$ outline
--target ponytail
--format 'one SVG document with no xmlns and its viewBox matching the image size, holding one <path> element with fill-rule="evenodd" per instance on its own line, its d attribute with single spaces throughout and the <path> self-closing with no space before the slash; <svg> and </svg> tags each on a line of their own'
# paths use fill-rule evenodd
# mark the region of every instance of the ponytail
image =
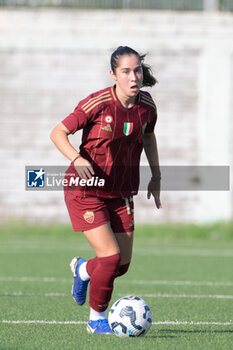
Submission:
<svg viewBox="0 0 233 350">
<path fill-rule="evenodd" d="M 116 69 L 118 66 L 118 61 L 121 56 L 128 55 L 136 55 L 139 59 L 141 63 L 143 72 L 143 81 L 142 86 L 149 86 L 151 87 L 157 83 L 156 79 L 153 75 L 151 67 L 143 62 L 146 56 L 146 54 L 141 55 L 140 56 L 138 52 L 131 48 L 127 46 L 119 46 L 113 53 L 112 52 L 110 64 L 111 62 L 111 68 L 114 74 L 115 72 L 116 74 Z"/>
<path fill-rule="evenodd" d="M 145 53 L 144 55 L 140 55 L 139 58 L 141 62 L 143 73 L 143 81 L 142 85 L 144 86 L 148 86 L 150 87 L 154 86 L 157 82 L 157 80 L 153 75 L 152 71 L 151 66 L 144 63 L 143 62 L 146 55 Z"/>
</svg>

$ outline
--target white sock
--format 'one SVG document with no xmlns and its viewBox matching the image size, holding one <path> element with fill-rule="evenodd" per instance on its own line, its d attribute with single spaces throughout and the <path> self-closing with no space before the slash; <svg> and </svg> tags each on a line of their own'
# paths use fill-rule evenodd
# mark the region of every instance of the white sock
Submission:
<svg viewBox="0 0 233 350">
<path fill-rule="evenodd" d="M 87 262 L 85 262 L 80 266 L 79 270 L 79 274 L 82 280 L 85 281 L 90 280 L 90 276 L 89 275 L 87 272 L 86 268 Z"/>
<path fill-rule="evenodd" d="M 95 321 L 99 319 L 107 319 L 107 316 L 105 311 L 103 312 L 98 312 L 91 308 L 90 309 L 90 315 L 89 319 L 93 321 Z"/>
</svg>

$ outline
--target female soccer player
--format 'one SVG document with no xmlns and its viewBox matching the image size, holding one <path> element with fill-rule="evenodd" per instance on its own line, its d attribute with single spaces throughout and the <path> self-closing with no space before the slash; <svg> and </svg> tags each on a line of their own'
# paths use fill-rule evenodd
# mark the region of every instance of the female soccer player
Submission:
<svg viewBox="0 0 233 350">
<path fill-rule="evenodd" d="M 73 112 L 54 128 L 50 136 L 57 148 L 72 162 L 66 174 L 66 179 L 70 180 L 74 174 L 79 183 L 69 182 L 69 186 L 65 188 L 65 200 L 74 231 L 82 231 L 95 252 L 96 257 L 87 261 L 79 257 L 74 258 L 70 264 L 74 277 L 74 283 L 72 289 L 73 298 L 80 306 L 85 303 L 88 284 L 90 282 L 89 298 L 90 316 L 87 326 L 88 332 L 98 334 L 112 334 L 105 311 L 112 296 L 114 279 L 126 273 L 130 264 L 132 252 L 134 227 L 133 196 L 137 194 L 139 182 L 139 164 L 141 152 L 144 148 L 152 173 L 152 177 L 148 185 L 148 198 L 153 195 L 157 208 L 161 208 L 160 195 L 160 174 L 156 139 L 153 132 L 157 117 L 156 107 L 149 93 L 139 90 L 144 86 L 152 86 L 157 82 L 151 72 L 150 66 L 143 64 L 145 56 L 126 46 L 120 46 L 112 53 L 110 76 L 116 81 L 114 85 L 92 94 L 80 102 Z M 79 153 L 69 142 L 68 135 L 72 134 L 83 128 L 82 141 Z"/>
</svg>

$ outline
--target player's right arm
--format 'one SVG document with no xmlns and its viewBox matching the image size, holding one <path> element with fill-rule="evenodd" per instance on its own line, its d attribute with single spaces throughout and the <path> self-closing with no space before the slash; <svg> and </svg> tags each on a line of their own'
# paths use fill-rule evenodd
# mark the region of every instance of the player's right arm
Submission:
<svg viewBox="0 0 233 350">
<path fill-rule="evenodd" d="M 50 135 L 50 137 L 53 142 L 60 152 L 71 161 L 72 161 L 77 157 L 78 157 L 73 163 L 80 178 L 86 179 L 90 178 L 94 175 L 94 171 L 92 166 L 89 161 L 82 157 L 77 151 L 71 144 L 68 137 L 71 132 L 69 131 L 63 123 L 59 123 L 52 131 Z"/>
</svg>

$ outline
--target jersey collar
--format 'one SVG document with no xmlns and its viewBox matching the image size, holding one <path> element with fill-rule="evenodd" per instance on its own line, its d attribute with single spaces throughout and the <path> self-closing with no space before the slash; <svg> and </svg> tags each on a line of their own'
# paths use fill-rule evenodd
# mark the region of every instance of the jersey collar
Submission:
<svg viewBox="0 0 233 350">
<path fill-rule="evenodd" d="M 123 106 L 122 105 L 116 95 L 115 89 L 116 87 L 116 85 L 113 85 L 110 89 L 113 99 L 116 104 L 118 108 L 124 111 L 128 111 L 132 110 L 137 107 L 140 101 L 140 91 L 139 91 L 136 102 L 134 104 L 131 108 L 127 108 Z"/>
</svg>

